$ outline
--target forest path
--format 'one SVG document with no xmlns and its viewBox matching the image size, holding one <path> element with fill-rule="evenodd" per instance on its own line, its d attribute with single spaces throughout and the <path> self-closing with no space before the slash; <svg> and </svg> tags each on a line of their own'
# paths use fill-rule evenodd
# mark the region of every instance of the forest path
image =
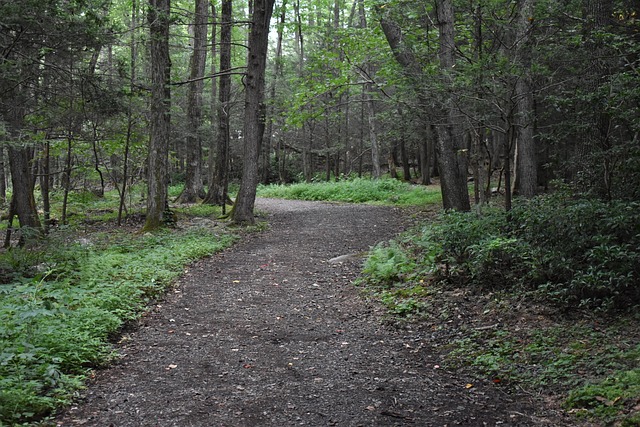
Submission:
<svg viewBox="0 0 640 427">
<path fill-rule="evenodd" d="M 525 426 L 558 425 L 532 415 L 540 408 L 524 396 L 511 396 L 488 384 L 465 388 L 467 381 L 435 368 L 438 358 L 427 350 L 428 333 L 410 328 L 396 329 L 381 322 L 381 310 L 366 300 L 351 282 L 359 272 L 361 259 L 351 258 L 341 263 L 328 263 L 333 257 L 364 251 L 376 243 L 393 237 L 403 230 L 404 212 L 394 208 L 275 200 L 258 200 L 257 209 L 268 212 L 269 231 L 248 235 L 242 242 L 221 253 L 192 265 L 166 300 L 152 310 L 136 331 L 124 335 L 118 348 L 122 359 L 110 369 L 99 371 L 78 403 L 57 418 L 57 426 L 180 426 L 426 426 Z"/>
</svg>

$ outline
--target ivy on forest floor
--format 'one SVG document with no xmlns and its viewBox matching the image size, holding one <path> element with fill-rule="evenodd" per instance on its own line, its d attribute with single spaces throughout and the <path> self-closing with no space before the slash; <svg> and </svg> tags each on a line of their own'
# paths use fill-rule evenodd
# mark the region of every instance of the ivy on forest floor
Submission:
<svg viewBox="0 0 640 427">
<path fill-rule="evenodd" d="M 4 284 L 0 284 L 0 415 L 0 424 L 18 425 L 41 418 L 59 406 L 68 403 L 94 368 L 108 363 L 115 357 L 109 341 L 126 322 L 137 319 L 144 311 L 149 301 L 159 297 L 183 271 L 186 264 L 209 255 L 230 245 L 236 237 L 218 228 L 204 228 L 200 227 L 141 235 L 117 230 L 80 236 L 71 231 L 55 233 L 42 247 L 28 249 L 15 248 L 0 255 L 0 268 Z"/>
</svg>

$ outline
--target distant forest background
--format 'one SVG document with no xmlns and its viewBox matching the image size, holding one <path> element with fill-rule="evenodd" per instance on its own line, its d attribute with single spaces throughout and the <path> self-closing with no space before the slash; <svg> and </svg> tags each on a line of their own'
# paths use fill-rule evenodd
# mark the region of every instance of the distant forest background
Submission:
<svg viewBox="0 0 640 427">
<path fill-rule="evenodd" d="M 469 210 L 468 181 L 475 181 L 475 204 L 484 204 L 492 190 L 505 192 L 508 209 L 513 194 L 531 198 L 557 181 L 575 185 L 597 198 L 637 200 L 640 190 L 639 33 L 638 0 L 443 0 L 425 1 L 331 0 L 235 1 L 138 0 L 0 1 L 0 201 L 11 207 L 9 217 L 17 216 L 22 227 L 48 230 L 51 220 L 66 223 L 66 203 L 60 219 L 50 217 L 50 194 L 90 190 L 99 196 L 116 187 L 121 195 L 120 217 L 127 214 L 127 193 L 138 184 L 149 185 L 147 209 L 159 221 L 168 205 L 166 185 L 185 183 L 180 202 L 222 203 L 227 197 L 229 183 L 285 183 L 388 175 L 419 184 L 430 184 L 435 177 L 442 186 L 444 208 Z M 260 74 L 254 111 L 246 108 L 253 82 L 251 29 L 261 26 L 268 46 L 266 68 Z M 247 117 L 254 115 L 258 128 L 247 135 Z M 251 162 L 256 171 L 255 178 L 242 170 Z M 254 147 L 256 154 L 247 158 L 246 146 Z"/>
</svg>

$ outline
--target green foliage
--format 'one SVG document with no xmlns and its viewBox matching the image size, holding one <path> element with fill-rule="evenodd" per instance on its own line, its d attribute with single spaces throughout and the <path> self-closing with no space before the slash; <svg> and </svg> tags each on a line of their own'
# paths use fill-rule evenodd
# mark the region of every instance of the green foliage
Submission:
<svg viewBox="0 0 640 427">
<path fill-rule="evenodd" d="M 417 267 L 415 261 L 410 259 L 409 255 L 396 241 L 391 243 L 378 245 L 370 251 L 369 255 L 365 261 L 363 269 L 363 273 L 367 276 L 367 280 L 372 283 L 378 285 L 393 285 L 395 282 L 400 281 L 409 274 L 413 274 Z"/>
<path fill-rule="evenodd" d="M 426 305 L 425 298 L 428 294 L 428 290 L 423 285 L 418 285 L 408 288 L 400 288 L 383 290 L 376 295 L 387 308 L 390 314 L 403 317 L 408 317 L 420 315 L 423 309 Z"/>
<path fill-rule="evenodd" d="M 539 197 L 529 202 L 518 202 L 510 213 L 488 209 L 480 216 L 473 213 L 447 213 L 425 232 L 443 249 L 439 260 L 448 267 L 440 273 L 447 280 L 473 287 L 491 289 L 509 289 L 522 288 L 537 289 L 539 297 L 568 310 L 580 306 L 603 309 L 625 309 L 640 304 L 640 288 L 636 285 L 640 274 L 640 209 L 637 203 L 620 201 L 607 203 L 595 199 L 569 198 L 564 195 Z"/>
<path fill-rule="evenodd" d="M 452 367 L 472 369 L 474 376 L 489 379 L 500 384 L 518 383 L 539 391 L 547 389 L 564 392 L 571 390 L 565 404 L 567 409 L 579 409 L 587 415 L 598 417 L 609 421 L 626 419 L 640 395 L 639 369 L 640 345 L 630 346 L 628 342 L 615 338 L 615 325 L 606 330 L 595 330 L 591 327 L 580 324 L 569 328 L 556 326 L 515 332 L 501 329 L 471 332 L 466 338 L 456 340 L 451 344 L 447 364 Z M 606 376 L 607 380 L 596 380 Z"/>
<path fill-rule="evenodd" d="M 585 385 L 572 391 L 565 403 L 566 408 L 580 411 L 579 414 L 587 417 L 603 419 L 607 423 L 623 426 L 637 426 L 640 422 L 640 414 L 636 407 L 640 393 L 640 367 L 630 370 L 619 371 L 602 381 Z"/>
<path fill-rule="evenodd" d="M 371 203 L 407 206 L 424 205 L 441 201 L 441 194 L 439 189 L 433 189 L 417 186 L 413 186 L 394 179 L 387 179 L 373 180 L 361 178 L 353 178 L 348 180 L 308 183 L 300 183 L 289 185 L 276 185 L 260 186 L 257 193 L 261 197 L 269 197 L 318 201 L 334 201 L 354 203 Z"/>
<path fill-rule="evenodd" d="M 555 299 L 568 308 L 580 305 L 587 307 L 607 309 L 628 308 L 640 303 L 640 289 L 637 285 L 640 274 L 640 206 L 637 202 L 615 201 L 607 203 L 595 199 L 581 198 L 574 199 L 562 194 L 537 198 L 530 203 L 521 205 L 513 211 L 513 234 L 538 249 L 537 260 L 539 275 L 545 279 L 545 286 L 541 288 L 543 294 Z"/>
<path fill-rule="evenodd" d="M 113 355 L 108 339 L 118 331 L 122 324 L 139 316 L 150 299 L 162 293 L 182 271 L 185 264 L 213 253 L 230 244 L 233 239 L 230 235 L 213 234 L 210 230 L 192 229 L 180 232 L 168 232 L 138 236 L 125 233 L 112 232 L 107 236 L 93 236 L 91 241 L 64 244 L 54 236 L 46 247 L 41 248 L 41 254 L 47 253 L 47 261 L 24 268 L 14 275 L 13 282 L 0 286 L 0 423 L 12 424 L 41 417 L 58 405 L 68 401 L 74 390 L 80 387 L 89 369 L 108 362 Z M 15 251 L 4 253 L 2 258 L 15 258 Z M 45 259 L 37 256 L 34 260 Z M 63 234 L 59 238 L 69 238 Z"/>
<path fill-rule="evenodd" d="M 221 207 L 205 204 L 195 204 L 183 207 L 179 207 L 174 209 L 176 213 L 189 217 L 216 217 L 221 215 Z"/>
<path fill-rule="evenodd" d="M 512 288 L 516 286 L 526 286 L 532 282 L 536 271 L 535 252 L 528 243 L 519 239 L 500 236 L 482 239 L 480 242 L 469 247 L 470 261 L 468 267 L 470 279 L 479 286 L 487 289 L 506 288 Z"/>
<path fill-rule="evenodd" d="M 481 294 L 479 301 L 489 301 L 485 307 L 474 307 L 488 323 L 508 314 L 517 304 L 519 313 L 524 307 L 539 304 L 576 316 L 584 308 L 601 311 L 603 315 L 618 315 L 635 310 L 640 306 L 640 291 L 638 287 L 640 251 L 640 211 L 637 202 L 616 201 L 608 203 L 559 191 L 556 195 L 539 197 L 529 201 L 518 201 L 510 213 L 500 209 L 484 209 L 483 214 L 451 212 L 443 213 L 438 220 L 404 235 L 395 241 L 372 249 L 366 263 L 361 283 L 369 287 L 392 315 L 405 317 L 415 315 L 428 316 L 437 323 L 438 316 L 449 319 L 451 310 L 465 316 L 462 308 L 446 299 L 440 308 L 442 292 L 462 295 Z M 517 384 L 539 391 L 566 393 L 573 389 L 566 407 L 621 425 L 636 425 L 638 418 L 636 406 L 640 391 L 637 386 L 640 347 L 634 337 L 625 338 L 623 326 L 594 327 L 595 323 L 580 321 L 570 326 L 542 325 L 535 329 L 500 329 L 500 323 L 484 328 L 458 329 L 458 335 L 463 335 L 449 344 L 445 363 L 452 367 L 468 370 L 470 374 L 502 385 Z M 598 383 L 604 377 L 614 378 Z"/>
</svg>

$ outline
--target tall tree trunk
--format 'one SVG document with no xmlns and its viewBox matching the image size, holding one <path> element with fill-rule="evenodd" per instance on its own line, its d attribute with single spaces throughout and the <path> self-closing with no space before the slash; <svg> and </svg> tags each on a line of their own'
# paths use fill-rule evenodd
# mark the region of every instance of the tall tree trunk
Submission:
<svg viewBox="0 0 640 427">
<path fill-rule="evenodd" d="M 73 160 L 73 150 L 72 152 L 73 144 L 73 135 L 71 129 L 71 124 L 69 124 L 69 133 L 67 137 L 67 151 L 65 161 L 65 167 L 62 175 L 63 193 L 62 213 L 61 218 L 61 222 L 63 225 L 67 225 L 67 218 L 68 196 L 71 189 L 71 176 Z"/>
<path fill-rule="evenodd" d="M 187 105 L 187 113 L 188 129 L 185 142 L 186 154 L 185 187 L 179 198 L 181 203 L 193 203 L 205 196 L 202 175 L 202 154 L 201 133 L 200 129 L 202 125 L 202 100 L 204 85 L 203 79 L 206 65 L 207 47 L 208 0 L 195 0 L 195 9 L 193 37 L 193 50 L 190 63 L 190 81 L 188 86 Z"/>
<path fill-rule="evenodd" d="M 138 25 L 138 0 L 132 0 L 131 9 L 130 36 L 130 51 L 131 69 L 129 85 L 129 89 L 131 93 L 127 109 L 127 130 L 125 142 L 122 170 L 122 182 L 121 186 L 117 220 L 118 227 L 122 225 L 122 219 L 125 209 L 125 205 L 128 177 L 129 155 L 134 122 L 133 115 L 133 95 L 136 83 L 137 63 L 137 48 L 135 31 Z"/>
<path fill-rule="evenodd" d="M 219 92 L 219 98 L 216 111 L 218 124 L 217 141 L 215 145 L 215 161 L 211 175 L 212 179 L 209 185 L 209 190 L 204 203 L 226 207 L 229 167 L 230 120 L 231 75 L 228 73 L 231 67 L 231 44 L 232 20 L 232 0 L 223 0 L 221 10 L 220 57 L 220 72 L 223 73 L 220 77 L 218 88 Z"/>
<path fill-rule="evenodd" d="M 7 149 L 12 188 L 12 196 L 10 204 L 9 223 L 11 224 L 14 215 L 18 217 L 20 227 L 35 229 L 38 234 L 42 231 L 35 200 L 33 192 L 35 184 L 33 173 L 33 163 L 34 151 L 32 147 L 21 140 L 24 122 L 26 100 L 24 99 L 27 87 L 19 87 L 4 95 L 11 100 L 12 109 L 1 112 L 6 120 L 8 139 Z M 11 226 L 9 226 L 7 235 L 9 240 Z M 23 234 L 20 239 L 25 239 Z"/>
<path fill-rule="evenodd" d="M 464 149 L 461 126 L 458 119 L 459 114 L 453 94 L 451 93 L 444 98 L 442 115 L 444 122 L 437 127 L 437 146 L 443 203 L 443 208 L 469 212 L 470 206 L 467 184 L 467 174 L 468 150 Z M 437 0 L 437 14 L 439 30 L 440 47 L 439 54 L 440 66 L 445 85 L 453 85 L 452 74 L 455 63 L 454 14 L 452 0 Z"/>
<path fill-rule="evenodd" d="M 432 146 L 428 138 L 422 138 L 419 142 L 418 152 L 420 157 L 419 156 L 420 174 L 420 184 L 425 185 L 430 185 L 431 181 L 431 151 Z"/>
<path fill-rule="evenodd" d="M 11 144 L 8 147 L 12 186 L 12 202 L 15 214 L 18 218 L 21 227 L 25 227 L 41 231 L 41 226 L 36 206 L 35 198 L 33 193 L 34 185 L 34 180 L 32 172 L 33 151 L 30 147 Z"/>
<path fill-rule="evenodd" d="M 381 178 L 380 154 L 379 145 L 377 137 L 375 110 L 375 106 L 372 91 L 373 93 L 372 84 L 366 84 L 366 95 L 367 119 L 371 148 L 372 170 L 372 178 L 377 179 Z"/>
<path fill-rule="evenodd" d="M 4 205 L 6 203 L 7 187 L 6 175 L 5 158 L 5 150 L 3 145 L 0 145 L 0 205 Z"/>
<path fill-rule="evenodd" d="M 537 188 L 537 163 L 536 148 L 534 138 L 534 100 L 532 87 L 533 83 L 531 67 L 532 57 L 531 34 L 533 29 L 535 0 L 519 0 L 518 5 L 518 15 L 516 33 L 516 48 L 517 61 L 523 70 L 516 83 L 516 99 L 517 115 L 516 122 L 518 126 L 517 153 L 515 164 L 515 194 L 528 198 L 535 196 Z"/>
<path fill-rule="evenodd" d="M 273 79 L 270 83 L 269 96 L 271 101 L 275 100 L 276 94 L 276 87 L 278 80 L 282 74 L 282 48 L 283 36 L 286 14 L 286 8 L 287 2 L 284 0 L 281 6 L 280 14 L 280 18 L 277 30 L 277 37 L 276 54 L 274 62 L 274 74 Z M 268 185 L 271 173 L 270 168 L 272 145 L 272 132 L 274 120 L 273 113 L 274 109 L 271 105 L 267 114 L 267 124 L 262 153 L 262 174 L 261 181 Z"/>
<path fill-rule="evenodd" d="M 39 178 L 43 212 L 43 230 L 45 234 L 49 233 L 51 222 L 50 186 L 50 143 L 47 137 L 47 139 L 42 146 L 42 152 L 40 156 L 39 167 Z"/>
<path fill-rule="evenodd" d="M 610 200 L 612 196 L 613 171 L 610 164 L 617 156 L 612 152 L 614 142 L 611 136 L 613 125 L 609 108 L 603 108 L 609 101 L 604 94 L 598 94 L 585 105 L 583 121 L 585 128 L 577 145 L 574 164 L 581 168 L 593 169 L 586 173 L 593 176 L 592 181 L 594 188 L 601 195 Z M 602 85 L 609 80 L 612 73 L 612 61 L 618 54 L 612 54 L 609 39 L 596 34 L 600 32 L 611 32 L 611 28 L 614 22 L 614 6 L 616 2 L 609 0 L 582 0 L 583 25 L 583 44 L 590 55 L 587 68 L 581 78 L 581 91 L 585 94 L 596 94 L 601 91 Z M 602 177 L 601 181 L 595 177 Z"/>
<path fill-rule="evenodd" d="M 218 132 L 215 124 L 218 123 L 218 81 L 219 77 L 215 77 L 211 79 L 210 99 L 210 117 L 212 136 L 209 140 L 208 144 L 207 173 L 207 179 L 208 191 L 203 200 L 203 203 L 210 204 L 214 204 L 209 197 L 212 193 L 211 188 L 215 179 L 217 140 L 218 142 Z M 217 41 L 217 25 L 216 23 L 218 18 L 216 6 L 216 0 L 210 0 L 212 22 L 211 27 L 211 56 L 211 61 L 210 70 L 212 76 L 217 75 L 217 68 L 216 61 L 218 56 Z"/>
<path fill-rule="evenodd" d="M 150 134 L 148 160 L 148 189 L 146 221 L 143 230 L 148 231 L 156 229 L 162 226 L 165 220 L 165 211 L 168 206 L 167 194 L 168 188 L 167 176 L 168 154 L 170 139 L 170 105 L 171 101 L 170 82 L 170 74 L 171 64 L 169 52 L 170 0 L 149 0 L 148 21 L 150 29 L 151 77 Z"/>
<path fill-rule="evenodd" d="M 238 224 L 253 224 L 255 220 L 253 212 L 258 181 L 258 157 L 265 125 L 264 120 L 264 97 L 265 75 L 269 28 L 275 0 L 255 0 L 249 42 L 249 58 L 245 83 L 245 107 L 243 173 L 240 189 L 235 203 L 232 217 L 234 222 Z"/>
<path fill-rule="evenodd" d="M 429 96 L 420 89 L 422 85 L 421 79 L 423 75 L 422 67 L 418 60 L 411 49 L 406 42 L 400 26 L 395 22 L 385 17 L 381 8 L 376 9 L 380 15 L 380 22 L 382 30 L 396 60 L 401 66 L 403 70 L 403 74 L 415 85 L 418 91 L 418 97 L 421 105 L 430 105 Z M 433 150 L 432 140 L 433 134 L 426 118 L 431 115 L 431 111 L 423 111 L 420 115 L 420 120 L 416 121 L 418 128 L 416 131 L 420 138 L 419 149 L 421 178 L 420 183 L 428 186 L 431 182 L 431 157 Z"/>
</svg>

